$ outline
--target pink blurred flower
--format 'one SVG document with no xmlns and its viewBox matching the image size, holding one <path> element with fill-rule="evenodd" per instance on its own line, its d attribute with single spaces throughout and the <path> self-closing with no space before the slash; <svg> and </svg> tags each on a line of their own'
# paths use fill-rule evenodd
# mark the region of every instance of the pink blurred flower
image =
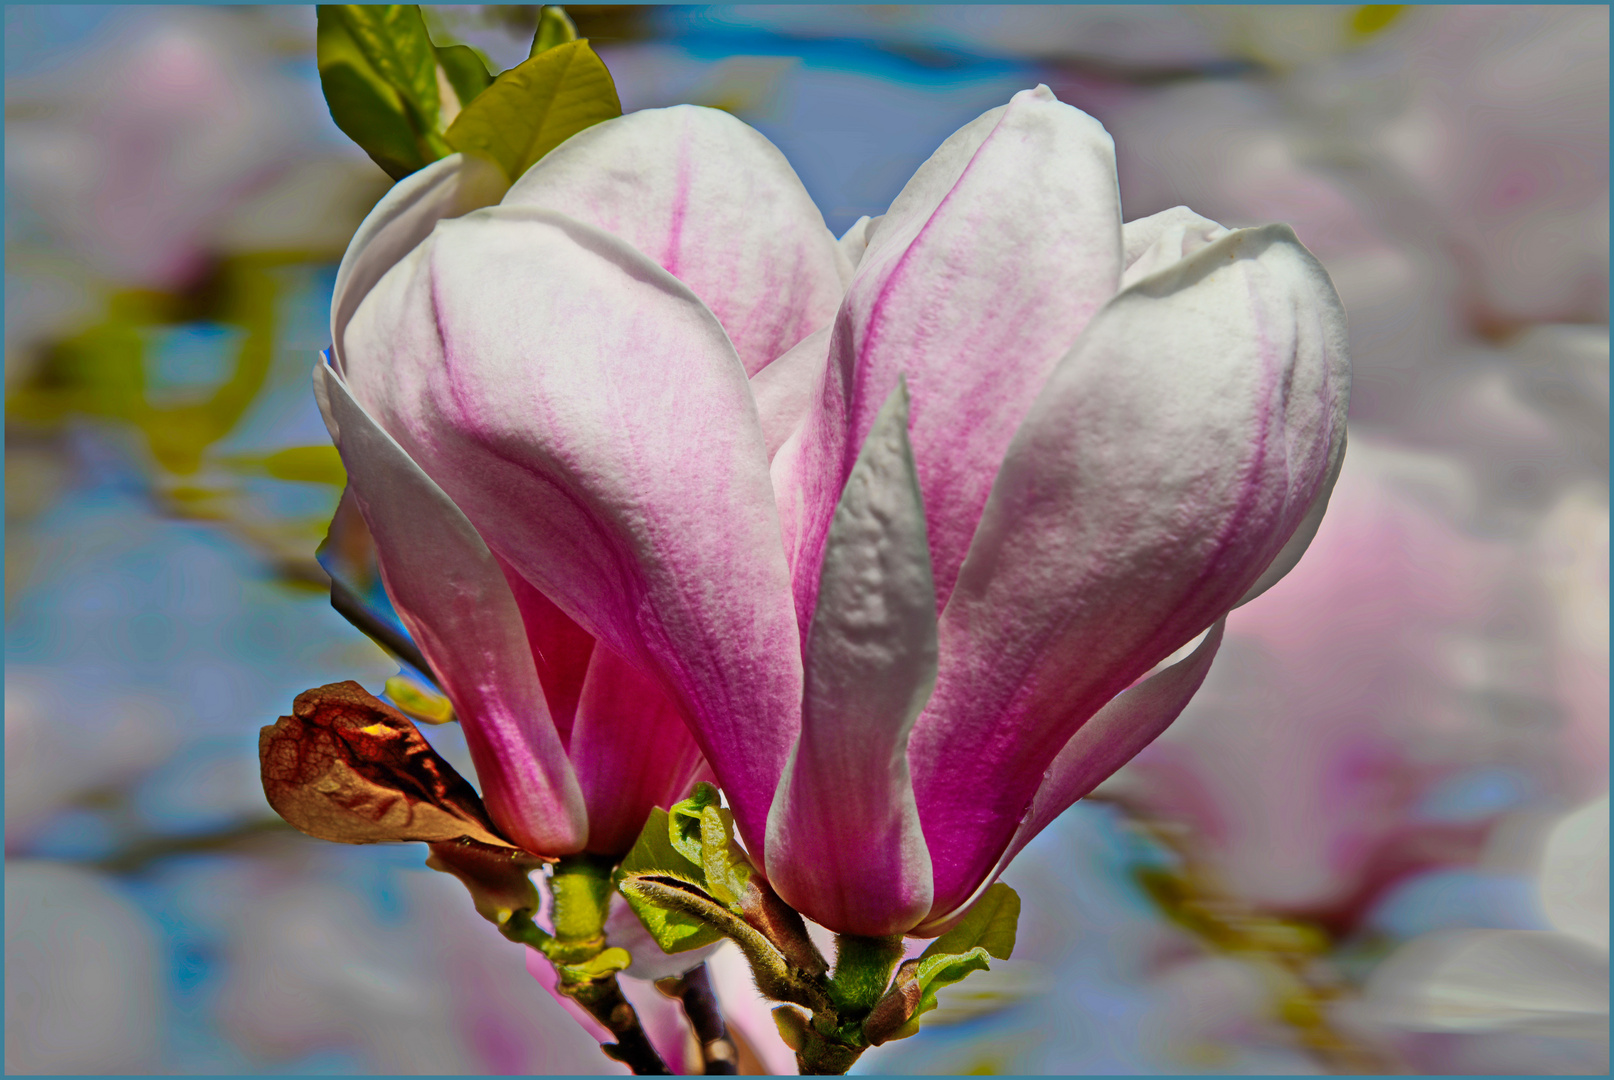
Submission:
<svg viewBox="0 0 1614 1080">
<path fill-rule="evenodd" d="M 1538 708 L 1561 709 L 1566 697 L 1551 668 L 1562 647 L 1549 638 L 1519 632 L 1546 612 L 1540 592 L 1520 594 L 1521 554 L 1516 544 L 1470 535 L 1455 524 L 1474 495 L 1462 469 L 1449 459 L 1391 449 L 1359 436 L 1306 560 L 1278 587 L 1230 617 L 1221 662 L 1178 723 L 1107 787 L 1157 816 L 1190 823 L 1227 887 L 1264 909 L 1323 918 L 1355 917 L 1391 882 L 1418 868 L 1475 860 L 1495 814 L 1459 822 L 1428 811 L 1428 801 L 1441 784 L 1488 763 L 1518 769 L 1543 789 L 1557 789 L 1582 770 L 1580 724 L 1543 738 L 1542 729 L 1522 730 L 1509 702 L 1543 702 Z"/>
<path fill-rule="evenodd" d="M 134 17 L 115 22 L 118 39 L 66 68 L 8 87 L 8 97 L 33 101 L 29 112 L 7 126 L 7 175 L 16 192 L 101 276 L 120 282 L 172 288 L 194 276 L 229 208 L 286 171 L 299 140 L 282 100 L 301 94 L 295 81 L 268 65 L 243 16 L 195 9 L 148 22 Z"/>
</svg>

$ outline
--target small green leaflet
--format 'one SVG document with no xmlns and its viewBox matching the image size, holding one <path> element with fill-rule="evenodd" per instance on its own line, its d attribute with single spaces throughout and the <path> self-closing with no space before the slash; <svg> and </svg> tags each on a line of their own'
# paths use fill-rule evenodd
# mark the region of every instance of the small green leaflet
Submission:
<svg viewBox="0 0 1614 1080">
<path fill-rule="evenodd" d="M 557 6 L 546 6 L 541 9 L 539 21 L 529 55 L 530 57 L 562 44 L 576 40 L 578 36 L 576 26 L 562 8 Z"/>
<path fill-rule="evenodd" d="M 892 1034 L 889 1039 L 906 1038 L 918 1032 L 920 1015 L 936 1008 L 938 991 L 963 979 L 972 972 L 989 969 L 989 958 L 1009 960 L 1014 947 L 1021 902 L 1014 890 L 999 881 L 990 886 L 960 924 L 937 939 L 921 955 L 912 974 L 922 989 L 920 1001 L 905 1025 Z"/>
<path fill-rule="evenodd" d="M 612 947 L 605 949 L 589 960 L 573 964 L 556 963 L 555 968 L 563 984 L 572 984 L 592 981 L 612 975 L 629 967 L 631 963 L 630 954 L 624 949 Z"/>
<path fill-rule="evenodd" d="M 671 877 L 705 889 L 705 877 L 699 865 L 684 857 L 669 840 L 669 819 L 667 811 L 657 808 L 652 811 L 635 845 L 615 873 L 619 885 L 626 879 L 642 876 Z M 665 909 L 645 901 L 633 891 L 623 890 L 623 894 L 647 931 L 665 952 L 672 953 L 687 951 L 721 940 L 722 935 L 713 926 L 686 913 Z"/>
<path fill-rule="evenodd" d="M 458 100 L 457 107 L 461 108 L 473 100 L 492 83 L 492 78 L 481 56 L 471 47 L 464 45 L 435 46 L 436 59 Z M 448 111 L 445 103 L 444 113 Z"/>
<path fill-rule="evenodd" d="M 485 63 L 476 51 L 465 45 L 434 46 L 417 5 L 322 5 L 317 8 L 317 59 L 326 100 L 336 124 L 396 180 L 452 152 L 442 133 L 452 118 L 492 83 Z"/>
<path fill-rule="evenodd" d="M 584 39 L 550 47 L 499 76 L 483 93 L 462 109 L 445 134 L 451 148 L 493 159 L 513 182 L 553 147 L 592 125 L 621 115 L 621 106 L 609 71 Z"/>
<path fill-rule="evenodd" d="M 943 954 L 964 954 L 976 947 L 982 947 L 992 957 L 1006 960 L 1010 958 L 1014 947 L 1021 902 L 1014 890 L 1001 881 L 989 887 L 959 924 L 933 942 L 921 956 L 921 960 Z"/>
<path fill-rule="evenodd" d="M 720 796 L 717 788 L 710 783 L 702 782 L 697 784 L 691 796 L 674 804 L 668 812 L 668 834 L 671 845 L 685 858 L 698 866 L 703 863 L 703 813 L 709 807 L 717 807 L 720 803 Z"/>
</svg>

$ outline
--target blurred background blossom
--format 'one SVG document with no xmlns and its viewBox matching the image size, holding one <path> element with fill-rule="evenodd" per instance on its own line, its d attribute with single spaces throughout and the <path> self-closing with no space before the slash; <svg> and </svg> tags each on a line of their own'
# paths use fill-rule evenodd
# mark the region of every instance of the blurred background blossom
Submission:
<svg viewBox="0 0 1614 1080">
<path fill-rule="evenodd" d="M 884 208 L 923 157 L 959 125 L 1037 81 L 1102 120 L 1115 137 L 1128 219 L 1183 203 L 1230 226 L 1287 220 L 1330 270 L 1348 309 L 1356 377 L 1347 463 L 1323 530 L 1295 573 L 1235 616 L 1207 685 L 1169 733 L 1028 848 L 1006 877 L 1026 898 L 1017 958 L 952 990 L 921 1035 L 866 1054 L 859 1072 L 1596 1073 L 1607 1072 L 1608 500 L 1608 9 L 1600 7 L 812 7 L 570 8 L 613 71 L 627 110 L 690 101 L 732 110 L 782 147 L 837 233 Z M 388 179 L 331 124 L 314 71 L 312 8 L 7 7 L 6 16 L 6 1066 L 11 1072 L 504 1073 L 621 1071 L 414 847 L 334 848 L 293 834 L 268 812 L 257 781 L 256 733 L 306 687 L 350 677 L 377 691 L 398 666 L 330 610 L 314 556 L 343 480 L 307 389 L 338 258 Z M 427 7 L 434 36 L 480 48 L 497 71 L 524 58 L 537 14 L 532 7 Z M 734 956 L 711 961 L 735 1025 L 763 1064 L 789 1064 Z M 464 762 L 463 741 L 453 724 L 428 733 L 446 756 Z M 653 1013 L 654 989 L 629 991 Z"/>
</svg>

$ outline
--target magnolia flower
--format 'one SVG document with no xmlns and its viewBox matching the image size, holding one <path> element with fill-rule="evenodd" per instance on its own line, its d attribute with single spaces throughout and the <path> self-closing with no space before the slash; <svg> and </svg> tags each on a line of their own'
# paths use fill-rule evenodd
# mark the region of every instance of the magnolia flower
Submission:
<svg viewBox="0 0 1614 1080">
<path fill-rule="evenodd" d="M 1204 677 L 1226 612 L 1288 571 L 1315 530 L 1343 452 L 1347 373 L 1342 312 L 1326 275 L 1285 226 L 1230 231 L 1180 208 L 1122 227 L 1110 139 L 1099 124 L 1039 86 L 964 127 L 929 158 L 879 222 L 860 222 L 837 245 L 783 156 L 755 132 L 725 113 L 689 107 L 644 111 L 594 126 L 550 152 L 491 207 L 470 162 L 450 158 L 401 183 L 359 231 L 337 282 L 333 360 L 316 378 L 361 505 L 376 534 L 388 587 L 465 718 L 494 819 L 513 835 L 575 845 L 580 829 L 554 706 L 537 692 L 509 599 L 584 628 L 620 679 L 684 719 L 723 788 L 750 856 L 786 901 L 835 932 L 933 935 L 958 915 L 1035 833 L 1164 729 Z M 1138 681 L 1201 634 L 1187 658 Z"/>
</svg>

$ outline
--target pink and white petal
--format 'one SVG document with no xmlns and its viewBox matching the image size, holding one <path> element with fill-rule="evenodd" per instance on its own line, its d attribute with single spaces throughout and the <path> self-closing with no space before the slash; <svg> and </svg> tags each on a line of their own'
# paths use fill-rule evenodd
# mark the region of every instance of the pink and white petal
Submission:
<svg viewBox="0 0 1614 1080">
<path fill-rule="evenodd" d="M 366 412 L 333 369 L 322 363 L 315 371 L 316 388 L 349 477 L 349 485 L 375 541 L 383 582 L 397 612 L 437 675 L 461 722 L 489 813 L 507 837 L 534 853 L 555 856 L 581 851 L 588 831 L 582 794 L 545 705 L 520 617 L 500 570 L 476 530 L 444 492 Z"/>
<path fill-rule="evenodd" d="M 1153 215 L 1123 224 L 1122 231 L 1124 269 L 1121 280 L 1121 289 L 1129 287 L 1146 276 L 1168 267 L 1229 233 L 1228 229 L 1184 206 L 1177 206 Z"/>
<path fill-rule="evenodd" d="M 1343 450 L 1348 379 L 1343 312 L 1326 274 L 1285 225 L 1234 232 L 1128 289 L 1107 305 L 1060 364 L 1011 446 L 940 628 L 941 662 L 937 690 L 914 732 L 911 754 L 919 807 L 937 864 L 937 895 L 965 892 L 1007 842 L 1048 764 L 1080 724 L 1105 702 L 1231 609 L 1274 560 L 1313 506 Z M 984 793 L 973 777 L 994 776 L 997 787 Z"/>
<path fill-rule="evenodd" d="M 818 589 L 825 537 L 844 486 L 841 465 L 847 426 L 847 387 L 851 374 L 834 350 L 834 341 L 845 334 L 846 308 L 842 308 L 830 330 L 830 351 L 808 402 L 806 414 L 778 448 L 771 451 L 770 473 L 781 521 L 781 536 L 791 579 L 800 640 L 805 645 Z"/>
<path fill-rule="evenodd" d="M 541 207 L 561 212 L 621 237 L 686 284 L 719 317 L 750 375 L 757 372 L 833 317 L 849 271 L 822 216 L 784 156 L 760 133 L 722 110 L 683 105 L 635 112 L 594 126 L 570 138 L 527 171 L 506 194 L 503 205 Z"/>
<path fill-rule="evenodd" d="M 1300 523 L 1283 547 L 1257 580 L 1239 600 L 1235 607 L 1243 606 L 1264 593 L 1284 577 L 1295 567 L 1310 545 L 1320 527 L 1342 467 L 1347 438 L 1342 432 L 1339 449 L 1321 488 L 1302 518 Z"/>
<path fill-rule="evenodd" d="M 932 903 L 930 859 L 918 817 L 907 758 L 908 736 L 934 685 L 936 669 L 936 616 L 922 503 L 907 434 L 907 394 L 899 382 L 865 442 L 836 512 L 825 551 L 819 601 L 807 640 L 801 735 L 776 795 L 768 821 L 767 875 L 785 902 L 835 932 L 882 937 L 905 931 L 926 914 Z"/>
<path fill-rule="evenodd" d="M 884 219 L 884 214 L 872 218 L 865 215 L 857 220 L 837 242 L 838 248 L 846 258 L 849 268 L 855 270 L 861 259 L 875 231 Z"/>
<path fill-rule="evenodd" d="M 1048 825 L 1158 737 L 1180 714 L 1203 683 L 1224 635 L 1226 618 L 1216 621 L 1200 643 L 1186 657 L 1151 675 L 1119 694 L 1086 720 L 1055 757 L 1006 850 L 963 900 L 938 895 L 931 916 L 914 932 L 919 937 L 945 932 L 948 923 L 960 916 L 1004 872 L 1017 854 Z"/>
<path fill-rule="evenodd" d="M 1099 123 L 1040 87 L 1017 94 L 989 126 L 980 119 L 946 142 L 895 199 L 858 266 L 832 340 L 830 366 L 845 372 L 849 421 L 836 482 L 848 475 L 854 454 L 900 376 L 905 375 L 913 401 L 911 435 L 925 502 L 940 611 L 953 587 L 1004 453 L 1040 389 L 1093 314 L 1116 293 L 1121 271 L 1120 211 L 1112 140 Z M 827 519 L 809 522 L 806 551 L 820 550 Z"/>
<path fill-rule="evenodd" d="M 652 808 L 669 806 L 687 794 L 703 759 L 676 706 L 657 685 L 608 648 L 595 647 L 579 703 L 569 751 L 589 813 L 588 851 L 620 857 L 632 848 Z"/>
<path fill-rule="evenodd" d="M 495 556 L 510 588 L 522 618 L 540 682 L 554 723 L 562 743 L 569 751 L 574 721 L 596 643 L 594 638 L 503 560 Z"/>
<path fill-rule="evenodd" d="M 338 268 L 331 305 L 331 334 L 337 372 L 345 372 L 343 336 L 347 325 L 360 303 L 382 276 L 430 233 L 438 221 L 498 202 L 509 185 L 502 172 L 489 161 L 454 153 L 429 165 L 395 184 L 366 216 L 352 238 Z"/>
<path fill-rule="evenodd" d="M 751 377 L 750 383 L 771 462 L 788 437 L 804 424 L 822 391 L 825 365 L 827 361 L 830 326 L 826 324 Z"/>
<path fill-rule="evenodd" d="M 1123 240 L 1126 268 L 1122 277 L 1122 287 L 1127 288 L 1151 274 L 1167 268 L 1227 234 L 1231 231 L 1183 205 L 1123 225 Z M 1254 585 L 1239 601 L 1239 607 L 1259 596 L 1285 576 L 1298 562 L 1318 530 L 1343 460 L 1341 453 L 1311 507 L 1290 539 Z"/>
<path fill-rule="evenodd" d="M 431 238 L 384 278 L 356 314 L 348 334 L 354 391 L 477 525 L 491 548 L 573 620 L 640 670 L 655 675 L 692 725 L 703 751 L 723 780 L 747 844 L 760 853 L 768 804 L 799 724 L 801 658 L 765 445 L 744 369 L 719 323 L 691 291 L 622 239 L 547 209 L 499 206 L 441 224 Z"/>
</svg>

